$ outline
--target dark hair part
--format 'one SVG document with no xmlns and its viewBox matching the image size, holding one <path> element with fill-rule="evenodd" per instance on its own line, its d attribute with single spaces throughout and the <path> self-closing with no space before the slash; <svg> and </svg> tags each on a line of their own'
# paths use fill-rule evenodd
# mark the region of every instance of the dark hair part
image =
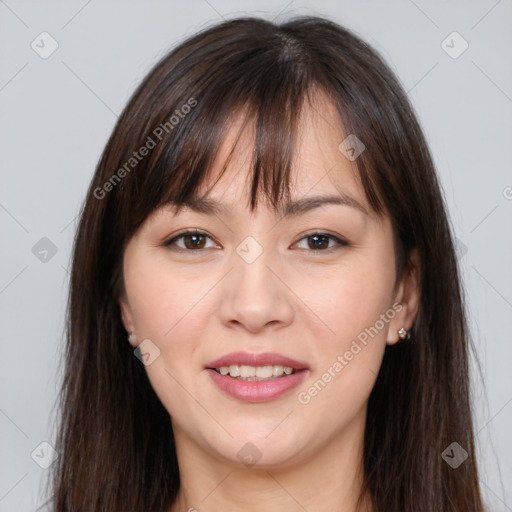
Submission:
<svg viewBox="0 0 512 512">
<path fill-rule="evenodd" d="M 305 99 L 322 90 L 337 110 L 346 134 L 355 134 L 367 147 L 355 163 L 369 204 L 376 214 L 391 216 L 397 255 L 397 281 L 408 269 L 411 249 L 419 251 L 421 298 L 411 340 L 387 347 L 378 378 L 369 399 L 364 450 L 364 484 L 361 495 L 368 493 L 376 510 L 428 512 L 479 512 L 483 510 L 478 481 L 470 403 L 468 357 L 471 348 L 452 234 L 441 190 L 424 136 L 402 86 L 380 56 L 357 36 L 333 22 L 317 17 L 300 17 L 281 24 L 248 17 L 223 22 L 189 38 L 158 62 L 134 93 L 115 126 L 96 169 L 82 212 L 74 247 L 67 320 L 65 374 L 60 398 L 61 420 L 57 440 L 58 460 L 54 465 L 52 504 L 56 512 L 88 512 L 167 511 L 181 486 L 170 417 L 153 390 L 142 365 L 127 342 L 117 300 L 122 290 L 122 263 L 125 244 L 151 212 L 170 201 L 180 205 L 192 198 L 208 174 L 233 114 L 245 110 L 257 130 L 252 164 L 251 208 L 255 207 L 260 191 L 276 206 L 287 190 L 298 124 Z M 458 469 L 452 469 L 440 455 L 455 440 L 470 456 Z M 136 164 L 129 159 L 144 145 L 151 145 L 148 136 L 156 145 Z"/>
</svg>

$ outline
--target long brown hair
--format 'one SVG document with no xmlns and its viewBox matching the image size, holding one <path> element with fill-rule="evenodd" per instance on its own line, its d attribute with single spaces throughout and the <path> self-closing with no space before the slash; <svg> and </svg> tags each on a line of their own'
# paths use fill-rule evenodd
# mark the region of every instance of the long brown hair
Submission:
<svg viewBox="0 0 512 512">
<path fill-rule="evenodd" d="M 287 192 L 301 106 L 319 90 L 327 94 L 338 112 L 346 134 L 355 134 L 367 148 L 355 162 L 369 204 L 378 215 L 390 215 L 395 236 L 397 280 L 409 267 L 411 249 L 419 251 L 421 299 L 411 339 L 386 348 L 380 372 L 369 399 L 364 450 L 365 480 L 361 495 L 368 493 L 376 510 L 395 512 L 483 512 L 478 481 L 469 390 L 468 361 L 470 342 L 453 237 L 442 192 L 425 139 L 405 92 L 382 58 L 354 33 L 320 17 L 298 17 L 279 25 L 253 16 L 222 22 L 189 38 L 158 62 L 136 90 L 118 120 L 98 164 L 84 203 L 75 241 L 68 309 L 64 379 L 60 399 L 60 421 L 56 448 L 60 455 L 53 467 L 52 502 L 55 512 L 89 512 L 168 511 L 181 485 L 170 417 L 153 390 L 142 364 L 134 355 L 121 320 L 118 301 L 122 286 L 122 261 L 125 244 L 150 213 L 170 200 L 181 205 L 194 195 L 210 169 L 233 113 L 244 110 L 256 127 L 251 189 L 251 209 L 262 191 L 275 207 Z M 467 460 L 454 469 L 441 455 L 455 441 L 469 454 Z"/>
</svg>

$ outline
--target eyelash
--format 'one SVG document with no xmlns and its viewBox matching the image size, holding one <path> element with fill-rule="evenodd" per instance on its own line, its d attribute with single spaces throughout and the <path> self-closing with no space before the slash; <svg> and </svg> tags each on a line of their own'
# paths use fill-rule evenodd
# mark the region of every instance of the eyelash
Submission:
<svg viewBox="0 0 512 512">
<path fill-rule="evenodd" d="M 350 244 L 346 241 L 330 233 L 321 231 L 315 231 L 304 235 L 298 242 L 315 236 L 326 237 L 329 239 L 334 241 L 339 246 L 328 247 L 325 249 L 305 249 L 309 252 L 315 253 L 326 252 L 330 252 L 334 249 L 339 249 L 343 247 L 348 247 Z M 163 245 L 171 248 L 171 246 L 175 245 L 176 241 L 181 239 L 189 235 L 194 235 L 208 238 L 213 240 L 211 236 L 202 231 L 196 230 L 186 230 L 174 236 L 163 244 Z M 196 249 L 198 250 L 183 248 L 184 247 L 175 246 L 172 250 L 178 250 L 186 252 L 200 252 L 204 249 Z"/>
</svg>

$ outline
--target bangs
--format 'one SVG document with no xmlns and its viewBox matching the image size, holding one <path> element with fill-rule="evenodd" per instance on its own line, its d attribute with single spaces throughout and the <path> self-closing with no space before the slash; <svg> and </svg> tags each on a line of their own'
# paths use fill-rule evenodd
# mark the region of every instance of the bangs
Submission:
<svg viewBox="0 0 512 512">
<path fill-rule="evenodd" d="M 222 167 L 218 180 L 226 169 L 243 132 L 251 124 L 254 128 L 253 150 L 251 162 L 250 209 L 256 208 L 258 195 L 262 193 L 275 208 L 283 197 L 289 197 L 289 181 L 301 111 L 311 92 L 310 85 L 303 80 L 304 70 L 297 69 L 297 63 L 273 58 L 271 54 L 262 53 L 257 73 L 254 72 L 254 63 L 242 57 L 226 66 L 236 71 L 230 78 L 203 76 L 192 97 L 198 103 L 161 142 L 162 148 L 145 173 L 149 179 L 147 186 L 156 191 L 158 182 L 162 186 L 155 208 L 171 202 L 177 206 L 185 205 L 197 192 L 206 179 L 233 124 L 241 115 L 242 121 L 237 136 Z M 142 191 L 143 197 L 148 195 Z"/>
<path fill-rule="evenodd" d="M 125 233 L 132 234 L 152 211 L 167 204 L 173 204 L 178 210 L 194 197 L 208 176 L 220 149 L 235 118 L 242 113 L 243 123 L 218 178 L 224 173 L 243 130 L 250 122 L 254 127 L 254 140 L 251 164 L 250 210 L 255 208 L 261 193 L 275 210 L 290 197 L 290 175 L 302 111 L 320 93 L 324 93 L 338 112 L 342 129 L 349 134 L 356 130 L 349 105 L 344 113 L 339 92 L 319 65 L 312 49 L 284 30 L 278 31 L 261 19 L 261 30 L 256 31 L 252 21 L 242 42 L 240 27 L 232 33 L 227 23 L 224 36 L 211 39 L 208 32 L 190 41 L 186 49 L 179 47 L 159 63 L 135 93 L 132 102 L 121 117 L 132 124 L 133 142 L 119 149 L 126 159 L 136 148 L 151 144 L 152 149 L 120 187 L 124 196 L 120 202 L 117 218 L 131 219 Z M 383 210 L 376 186 L 371 176 L 372 165 L 367 165 L 364 153 L 353 166 L 363 185 L 370 207 L 378 214 Z"/>
<path fill-rule="evenodd" d="M 252 137 L 244 140 L 244 150 L 251 149 L 250 158 L 249 206 L 252 211 L 256 207 L 259 197 L 263 196 L 275 209 L 284 198 L 289 198 L 291 173 L 300 121 L 300 116 L 307 91 L 288 96 L 288 91 L 283 90 L 279 96 L 264 96 L 255 91 L 251 91 L 251 97 L 240 97 L 237 103 L 226 97 L 226 104 L 219 104 L 215 111 L 209 111 L 207 116 L 202 116 L 195 122 L 190 122 L 190 133 L 186 135 L 188 142 L 177 155 L 175 145 L 170 144 L 153 170 L 155 174 L 165 176 L 164 192 L 157 207 L 170 203 L 179 208 L 186 205 L 191 198 L 195 197 L 206 180 L 214 179 L 212 186 L 221 178 L 231 161 L 237 147 L 242 144 L 241 139 L 244 132 L 250 129 Z M 214 164 L 227 143 L 227 136 L 236 123 L 238 127 L 234 139 L 227 148 L 227 157 L 223 151 L 222 167 L 215 177 L 211 175 Z"/>
</svg>

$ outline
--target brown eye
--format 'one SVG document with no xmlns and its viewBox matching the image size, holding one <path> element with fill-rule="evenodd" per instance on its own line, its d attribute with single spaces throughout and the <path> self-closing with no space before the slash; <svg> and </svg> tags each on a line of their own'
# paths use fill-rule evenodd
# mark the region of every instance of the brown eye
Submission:
<svg viewBox="0 0 512 512">
<path fill-rule="evenodd" d="M 313 235 L 315 236 L 310 236 L 306 238 L 309 240 L 308 246 L 312 249 L 324 249 L 329 247 L 329 237 L 324 235 Z"/>
<path fill-rule="evenodd" d="M 183 236 L 183 238 L 185 245 L 187 249 L 201 249 L 204 247 L 205 243 L 205 239 L 206 238 L 201 235 L 194 234 L 192 235 L 187 235 Z"/>
<path fill-rule="evenodd" d="M 347 242 L 335 236 L 328 233 L 313 233 L 302 238 L 299 242 L 299 248 L 304 248 L 309 249 L 315 251 L 324 251 L 335 247 L 348 246 Z M 300 247 L 300 245 L 305 239 L 307 247 Z M 331 242 L 335 242 L 332 245 Z"/>
<path fill-rule="evenodd" d="M 212 240 L 210 236 L 205 233 L 197 231 L 189 231 L 178 234 L 174 237 L 165 243 L 164 245 L 170 247 L 191 251 L 201 250 L 207 248 L 207 244 L 208 240 Z M 215 243 L 212 247 L 218 247 Z M 177 243 L 182 241 L 184 243 Z"/>
</svg>

